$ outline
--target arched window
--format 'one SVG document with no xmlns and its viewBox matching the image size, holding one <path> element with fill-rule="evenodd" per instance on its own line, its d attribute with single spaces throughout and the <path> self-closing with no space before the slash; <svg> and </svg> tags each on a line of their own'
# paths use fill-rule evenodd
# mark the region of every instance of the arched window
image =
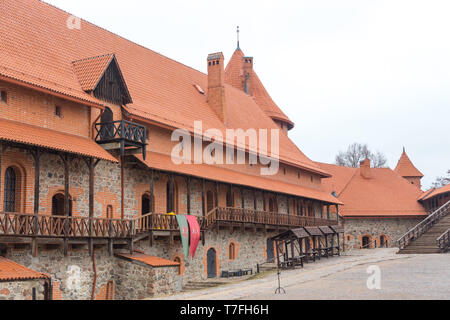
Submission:
<svg viewBox="0 0 450 320">
<path fill-rule="evenodd" d="M 10 167 L 6 170 L 5 177 L 4 202 L 4 211 L 7 212 L 16 212 L 16 193 L 17 177 L 14 168 Z"/>
<path fill-rule="evenodd" d="M 52 198 L 52 215 L 57 216 L 65 216 L 65 198 L 64 194 L 60 193 L 56 193 Z M 72 200 L 70 196 L 69 197 L 69 216 L 72 216 Z"/>
<path fill-rule="evenodd" d="M 236 250 L 235 245 L 234 243 L 230 243 L 229 245 L 228 252 L 228 256 L 230 260 L 235 260 L 236 258 Z"/>
<path fill-rule="evenodd" d="M 113 219 L 113 207 L 112 205 L 108 205 L 107 207 L 106 214 L 106 218 L 109 219 Z"/>
</svg>

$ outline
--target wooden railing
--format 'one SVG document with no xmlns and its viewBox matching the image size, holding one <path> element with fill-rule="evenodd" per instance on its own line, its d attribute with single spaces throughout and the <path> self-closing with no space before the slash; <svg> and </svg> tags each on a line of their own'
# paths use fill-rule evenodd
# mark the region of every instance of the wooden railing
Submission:
<svg viewBox="0 0 450 320">
<path fill-rule="evenodd" d="M 449 229 L 437 239 L 437 243 L 439 248 L 444 252 L 450 249 L 450 229 Z"/>
<path fill-rule="evenodd" d="M 0 213 L 0 236 L 46 237 L 57 238 L 129 238 L 133 236 L 134 232 L 134 220 L 113 219 L 78 217 L 53 216 L 12 213 Z"/>
<path fill-rule="evenodd" d="M 398 240 L 397 239 L 397 244 L 400 250 L 401 250 L 408 246 L 413 240 L 418 238 L 426 232 L 436 223 L 450 212 L 450 201 L 449 201 L 434 212 L 412 229 L 409 231 Z"/>
<path fill-rule="evenodd" d="M 146 127 L 129 121 L 123 120 L 107 123 L 96 123 L 95 126 L 96 132 L 95 141 L 99 143 L 113 142 L 116 141 L 123 140 L 140 144 L 146 144 Z"/>
<path fill-rule="evenodd" d="M 269 212 L 238 208 L 215 208 L 207 214 L 207 227 L 217 222 L 231 222 L 244 223 L 274 226 L 293 227 L 316 226 L 322 226 L 337 225 L 339 221 L 310 217 L 300 216 Z"/>
<path fill-rule="evenodd" d="M 0 236 L 40 237 L 49 238 L 131 238 L 139 234 L 154 231 L 166 231 L 177 232 L 179 228 L 176 216 L 165 214 L 149 214 L 133 219 L 117 219 L 40 215 L 13 213 L 0 213 Z M 217 222 L 235 222 L 273 226 L 292 227 L 336 225 L 337 221 L 310 217 L 306 217 L 236 208 L 215 208 L 205 218 L 197 217 L 201 230 L 206 230 Z"/>
</svg>

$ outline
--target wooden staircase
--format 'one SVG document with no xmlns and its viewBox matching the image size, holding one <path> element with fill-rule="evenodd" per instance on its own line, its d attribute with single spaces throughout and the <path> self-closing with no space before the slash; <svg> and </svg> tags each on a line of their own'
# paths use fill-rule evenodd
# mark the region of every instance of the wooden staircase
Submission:
<svg viewBox="0 0 450 320">
<path fill-rule="evenodd" d="M 448 250 L 450 245 L 447 236 L 450 230 L 450 201 L 444 205 L 397 241 L 400 250 L 399 254 L 435 254 L 444 252 Z"/>
</svg>

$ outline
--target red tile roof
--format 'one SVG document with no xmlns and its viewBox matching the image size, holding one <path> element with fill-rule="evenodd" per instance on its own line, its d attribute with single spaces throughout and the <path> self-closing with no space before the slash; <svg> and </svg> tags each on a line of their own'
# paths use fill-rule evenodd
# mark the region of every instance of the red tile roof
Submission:
<svg viewBox="0 0 450 320">
<path fill-rule="evenodd" d="M 427 200 L 441 194 L 450 193 L 450 184 L 448 184 L 448 185 L 438 188 L 431 189 L 425 192 L 420 198 L 418 199 L 422 201 Z"/>
<path fill-rule="evenodd" d="M 330 193 L 336 192 L 340 200 L 345 204 L 340 211 L 341 215 L 345 217 L 354 216 L 364 216 L 362 217 L 377 216 L 403 217 L 412 216 L 423 216 L 427 214 L 425 210 L 417 200 L 423 192 L 389 168 L 371 168 L 371 179 L 363 178 L 359 168 L 350 168 L 330 164 L 318 163 L 321 167 L 334 175 L 330 178 L 322 179 L 324 190 Z"/>
<path fill-rule="evenodd" d="M 38 0 L 2 0 L 0 4 L 1 19 L 0 27 L 3 31 L 0 36 L 0 76 L 11 77 L 32 83 L 37 86 L 96 103 L 100 102 L 83 91 L 83 87 L 91 87 L 103 62 L 100 58 L 94 71 L 85 73 L 87 66 L 74 66 L 72 62 L 91 57 L 114 53 L 134 102 L 126 106 L 132 117 L 143 119 L 171 127 L 193 130 L 194 121 L 202 120 L 204 129 L 216 128 L 224 132 L 229 128 L 279 129 L 257 104 L 253 98 L 227 84 L 225 88 L 227 97 L 228 114 L 233 115 L 226 127 L 207 103 L 207 97 L 196 90 L 194 84 L 207 89 L 207 76 L 203 73 L 193 69 L 125 39 L 83 20 L 79 30 L 66 28 L 70 14 Z M 327 174 L 306 157 L 285 134 L 280 133 L 280 161 L 327 177 Z M 259 102 L 263 105 L 272 105 L 263 93 Z M 279 117 L 285 117 L 279 111 L 272 109 Z M 74 73 L 74 68 L 82 69 Z M 249 112 L 252 116 L 242 115 Z"/>
<path fill-rule="evenodd" d="M 116 254 L 116 256 L 130 260 L 141 262 L 153 267 L 166 267 L 179 266 L 180 264 L 181 263 L 165 259 L 158 257 L 152 256 L 137 252 L 136 252 L 132 254 L 134 255 L 121 253 L 120 254 Z"/>
<path fill-rule="evenodd" d="M 90 139 L 44 128 L 8 120 L 0 119 L 0 139 L 13 142 L 41 147 L 81 155 L 114 162 L 118 162 L 115 158 L 95 142 Z"/>
<path fill-rule="evenodd" d="M 288 124 L 290 128 L 293 128 L 294 124 L 273 101 L 254 70 L 253 71 L 251 76 L 252 80 L 252 94 L 259 107 L 271 118 L 282 121 Z M 243 60 L 244 54 L 241 49 L 236 49 L 226 67 L 225 72 L 225 80 L 227 83 L 240 90 L 241 89 L 241 85 L 243 70 L 242 62 Z"/>
<path fill-rule="evenodd" d="M 114 56 L 113 54 L 106 54 L 106 55 L 78 60 L 73 62 L 74 71 L 77 76 L 80 83 L 81 87 L 84 91 L 93 91 L 104 73 L 107 67 L 111 62 Z"/>
<path fill-rule="evenodd" d="M 317 189 L 308 188 L 258 175 L 253 175 L 235 171 L 217 166 L 202 164 L 184 164 L 178 165 L 173 162 L 170 156 L 154 152 L 148 152 L 145 162 L 140 154 L 135 156 L 150 168 L 171 172 L 176 172 L 190 175 L 195 177 L 208 179 L 222 182 L 251 187 L 264 190 L 298 196 L 334 204 L 343 204 L 340 200 L 334 197 L 330 194 Z"/>
<path fill-rule="evenodd" d="M 409 158 L 405 151 L 403 151 L 403 152 L 394 171 L 398 173 L 400 176 L 405 177 L 418 177 L 422 178 L 424 176 L 413 164 Z"/>
<path fill-rule="evenodd" d="M 17 263 L 7 259 L 3 257 L 0 257 L 0 282 L 17 281 L 23 281 L 41 279 L 47 279 L 50 277 L 43 273 L 37 272 Z"/>
</svg>

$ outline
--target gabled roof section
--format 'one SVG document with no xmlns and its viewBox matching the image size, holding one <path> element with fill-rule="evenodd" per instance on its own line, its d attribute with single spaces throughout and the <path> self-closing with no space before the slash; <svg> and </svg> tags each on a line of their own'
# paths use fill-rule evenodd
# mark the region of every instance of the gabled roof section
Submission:
<svg viewBox="0 0 450 320">
<path fill-rule="evenodd" d="M 252 91 L 253 97 L 260 108 L 271 118 L 286 123 L 291 130 L 294 126 L 294 123 L 289 119 L 275 103 L 270 96 L 254 70 L 253 70 L 251 75 L 252 81 Z M 225 82 L 240 90 L 242 89 L 242 84 L 243 68 L 242 63 L 244 54 L 240 48 L 236 49 L 226 67 L 225 72 Z"/>
<path fill-rule="evenodd" d="M 87 92 L 93 91 L 96 87 L 101 78 L 105 72 L 106 68 L 108 67 L 111 62 L 113 58 L 113 54 L 108 54 L 101 56 L 88 58 L 80 60 L 73 61 L 73 65 L 74 71 L 80 83 L 82 89 Z"/>
<path fill-rule="evenodd" d="M 48 279 L 51 277 L 43 273 L 37 272 L 24 266 L 3 257 L 0 257 L 0 282 L 17 281 L 24 281 L 42 279 Z"/>
<path fill-rule="evenodd" d="M 116 254 L 116 258 L 117 257 L 130 261 L 132 261 L 142 263 L 149 266 L 157 268 L 162 267 L 176 267 L 180 265 L 180 263 L 162 258 L 144 254 L 139 252 L 135 252 L 131 255 L 132 254 L 120 253 Z"/>
<path fill-rule="evenodd" d="M 329 164 L 322 163 L 318 163 L 321 168 L 332 174 L 332 178 L 322 179 L 323 185 L 323 189 L 330 193 L 333 191 L 338 192 L 339 198 L 345 205 L 341 208 L 340 213 L 343 217 L 398 217 L 423 216 L 427 214 L 425 210 L 417 200 L 422 195 L 422 191 L 413 185 L 389 168 L 370 168 L 372 179 L 366 179 L 361 176 L 361 168 L 351 168 Z"/>
<path fill-rule="evenodd" d="M 83 91 L 88 92 L 94 92 L 102 79 L 102 78 L 106 76 L 107 71 L 111 68 L 112 76 L 118 79 L 114 79 L 122 91 L 122 95 L 124 98 L 124 105 L 132 102 L 130 94 L 114 53 L 100 56 L 92 57 L 74 61 L 72 63 L 74 70 Z"/>
<path fill-rule="evenodd" d="M 410 159 L 406 153 L 405 149 L 404 149 L 402 154 L 394 171 L 398 173 L 400 176 L 405 177 L 418 177 L 422 178 L 424 175 L 415 167 Z"/>
</svg>

